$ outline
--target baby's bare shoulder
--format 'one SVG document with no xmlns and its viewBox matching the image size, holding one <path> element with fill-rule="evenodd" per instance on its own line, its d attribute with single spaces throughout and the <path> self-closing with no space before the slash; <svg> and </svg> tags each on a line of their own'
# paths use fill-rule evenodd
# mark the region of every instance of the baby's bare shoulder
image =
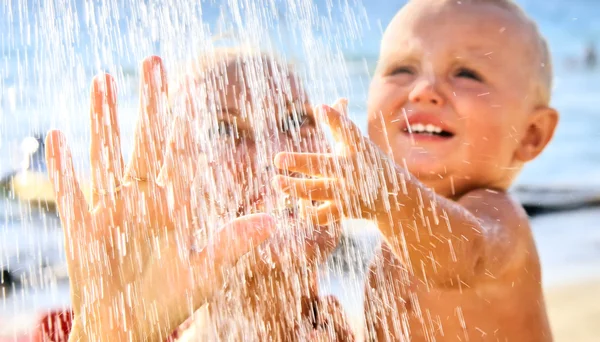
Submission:
<svg viewBox="0 0 600 342">
<path fill-rule="evenodd" d="M 532 233 L 528 215 L 520 204 L 506 192 L 487 189 L 477 189 L 466 194 L 457 201 L 479 220 L 482 234 L 484 238 L 481 267 L 483 272 L 491 276 L 506 276 L 511 277 L 525 269 L 533 273 L 535 279 L 539 281 L 539 260 Z"/>
<path fill-rule="evenodd" d="M 514 198 L 504 191 L 481 188 L 468 192 L 457 201 L 474 215 L 485 221 L 491 219 L 503 225 L 511 225 L 513 224 L 530 226 L 527 214 L 521 205 Z"/>
</svg>

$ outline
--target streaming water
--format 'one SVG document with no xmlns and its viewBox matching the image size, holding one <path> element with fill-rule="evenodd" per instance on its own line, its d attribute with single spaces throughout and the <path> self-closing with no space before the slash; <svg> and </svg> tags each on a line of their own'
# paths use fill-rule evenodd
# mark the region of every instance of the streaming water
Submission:
<svg viewBox="0 0 600 342">
<path fill-rule="evenodd" d="M 326 151 L 329 145 L 328 137 L 321 133 L 307 138 L 300 132 L 307 121 L 312 125 L 315 119 L 310 104 L 331 103 L 338 95 L 349 94 L 350 83 L 342 49 L 356 43 L 366 22 L 362 6 L 357 0 L 315 2 L 307 0 L 177 1 L 61 1 L 11 0 L 1 5 L 3 62 L 2 75 L 0 145 L 14 140 L 5 138 L 39 133 L 40 137 L 51 127 L 63 131 L 72 150 L 77 174 L 83 187 L 89 187 L 91 172 L 88 160 L 91 134 L 89 119 L 89 92 L 92 76 L 106 71 L 114 77 L 118 91 L 118 123 L 120 127 L 122 150 L 126 161 L 131 157 L 138 109 L 140 61 L 148 55 L 161 55 L 168 73 L 173 115 L 182 115 L 186 109 L 177 106 L 181 76 L 193 74 L 197 78 L 192 95 L 208 101 L 195 101 L 199 115 L 193 127 L 201 153 L 198 161 L 205 181 L 195 189 L 212 199 L 198 204 L 196 213 L 204 230 L 195 235 L 212 236 L 218 227 L 238 214 L 260 211 L 274 212 L 281 230 L 280 238 L 288 250 L 282 253 L 280 264 L 290 264 L 301 242 L 314 227 L 298 228 L 298 221 L 287 214 L 298 211 L 298 204 L 280 197 L 269 184 L 277 171 L 272 162 L 276 152 L 286 150 Z M 69 306 L 64 250 L 74 241 L 63 241 L 59 221 L 54 210 L 38 203 L 40 197 L 53 197 L 44 183 L 43 140 L 26 146 L 1 146 L 12 162 L 2 169 L 22 168 L 22 148 L 38 149 L 31 162 L 43 161 L 29 170 L 38 171 L 41 183 L 28 190 L 33 203 L 6 199 L 3 216 L 6 224 L 18 226 L 18 230 L 2 230 L 2 240 L 15 242 L 3 245 L 1 266 L 14 278 L 5 280 L 2 311 L 14 317 L 22 315 L 22 325 L 33 324 L 31 318 L 43 310 Z M 244 289 L 231 280 L 227 302 L 230 312 L 218 325 L 222 334 L 239 333 L 248 319 L 247 310 L 232 304 L 244 302 Z M 305 291 L 307 267 L 301 267 L 299 273 L 286 282 L 292 298 Z M 226 87 L 246 88 L 245 98 L 220 98 Z M 240 56 L 231 68 L 222 69 L 226 60 L 219 54 L 226 49 Z M 230 110 L 239 116 L 235 124 L 216 114 Z M 267 60 L 247 57 L 246 50 L 255 50 L 270 56 Z M 279 66 L 270 65 L 269 58 L 279 58 Z M 268 293 L 268 283 L 254 288 Z M 6 196 L 18 197 L 24 194 L 7 191 Z M 321 272 L 327 280 L 328 267 L 323 265 Z M 270 255 L 262 255 L 269 264 Z M 295 235 L 285 233 L 292 230 L 297 231 Z"/>
<path fill-rule="evenodd" d="M 194 103 L 200 114 L 190 127 L 196 136 L 200 153 L 197 160 L 204 181 L 191 184 L 196 196 L 196 213 L 202 223 L 194 236 L 201 237 L 193 247 L 201 248 L 223 223 L 240 214 L 264 211 L 275 214 L 283 248 L 280 263 L 289 268 L 293 266 L 303 239 L 317 227 L 297 220 L 297 211 L 302 204 L 275 192 L 269 181 L 278 171 L 273 165 L 273 157 L 280 150 L 324 151 L 331 147 L 331 134 L 327 130 L 303 136 L 300 128 L 311 120 L 310 106 L 301 106 L 309 98 L 311 104 L 332 103 L 339 97 L 350 97 L 350 114 L 364 131 L 368 82 L 377 61 L 379 42 L 383 28 L 405 1 L 317 0 L 142 0 L 105 1 L 97 0 L 4 0 L 0 4 L 0 172 L 3 188 L 0 204 L 0 267 L 3 271 L 0 307 L 0 337 L 21 335 L 32 329 L 40 312 L 71 307 L 64 252 L 73 242 L 65 241 L 55 209 L 43 200 L 53 198 L 44 160 L 43 136 L 51 128 L 60 129 L 66 136 L 75 161 L 75 169 L 84 189 L 90 188 L 90 82 L 97 73 L 110 72 L 117 84 L 122 152 L 126 162 L 132 156 L 140 88 L 140 62 L 149 55 L 161 55 L 168 74 L 174 116 L 186 113 L 179 100 L 181 76 L 192 74 L 197 78 L 192 92 L 200 100 Z M 598 3 L 582 0 L 567 2 L 553 0 L 540 7 L 537 0 L 518 1 L 533 16 L 549 39 L 555 62 L 556 75 L 554 104 L 564 116 L 549 150 L 524 171 L 517 183 L 534 188 L 533 201 L 554 200 L 543 191 L 545 187 L 592 188 L 598 184 L 598 99 L 598 70 L 585 70 L 578 57 L 581 46 L 598 38 Z M 597 225 L 598 212 L 592 210 L 532 219 L 546 280 L 557 282 L 598 273 L 597 237 L 588 228 Z M 376 229 L 363 221 L 348 222 L 346 229 L 361 237 L 346 241 L 319 269 L 321 293 L 340 297 L 352 326 L 360 337 L 362 324 L 363 273 L 377 239 Z M 253 313 L 243 306 L 249 297 L 245 281 L 247 274 L 239 274 L 228 284 L 228 295 L 217 299 L 222 311 L 214 316 L 221 334 L 255 333 L 263 327 L 251 323 Z M 309 267 L 302 267 L 285 280 L 286 293 L 277 293 L 265 283 L 255 284 L 251 295 L 263 301 L 263 310 L 278 310 L 269 306 L 277 296 L 296 296 L 306 293 Z M 225 50 L 243 55 L 230 71 L 216 54 Z M 250 50 L 258 50 L 281 61 L 281 66 L 245 55 Z M 245 102 L 228 101 L 219 96 L 229 86 L 225 94 L 239 101 L 242 87 L 247 89 Z M 258 255 L 267 266 L 275 268 L 274 252 Z M 291 316 L 299 309 L 291 305 L 280 311 Z M 223 112 L 240 117 L 234 120 L 224 118 Z M 28 167 L 29 173 L 13 173 Z M 559 202 L 569 196 L 558 193 Z"/>
</svg>

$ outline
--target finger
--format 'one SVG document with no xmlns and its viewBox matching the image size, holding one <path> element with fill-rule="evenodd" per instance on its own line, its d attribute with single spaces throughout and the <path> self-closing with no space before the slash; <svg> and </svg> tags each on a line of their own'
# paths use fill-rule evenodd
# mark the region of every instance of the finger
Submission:
<svg viewBox="0 0 600 342">
<path fill-rule="evenodd" d="M 276 225 L 274 219 L 270 215 L 264 214 L 254 214 L 237 218 L 226 225 L 215 234 L 214 237 L 198 255 L 197 259 L 201 264 L 205 265 L 209 263 L 213 265 L 216 272 L 220 272 L 231 266 L 243 256 L 251 251 L 258 245 L 269 239 L 276 229 Z"/>
<path fill-rule="evenodd" d="M 83 193 L 77 180 L 70 150 L 67 145 L 64 135 L 59 131 L 54 130 L 49 132 L 46 138 L 45 149 L 46 162 L 48 166 L 48 174 L 53 187 L 59 214 L 63 225 L 65 229 L 65 241 L 69 241 L 74 245 L 79 245 L 83 242 L 81 239 L 75 238 L 86 232 L 80 231 L 76 231 L 80 227 L 89 219 L 88 207 Z"/>
<path fill-rule="evenodd" d="M 166 186 L 174 184 L 179 185 L 187 184 L 188 188 L 192 181 L 199 164 L 198 158 L 200 154 L 198 146 L 191 131 L 190 121 L 182 117 L 176 117 L 173 124 L 167 146 L 167 151 L 161 171 L 157 180 L 162 184 Z"/>
<path fill-rule="evenodd" d="M 340 201 L 333 202 L 332 200 L 321 205 L 314 207 L 306 207 L 302 215 L 317 225 L 321 226 L 325 226 L 332 225 L 341 220 L 343 215 L 343 209 Z M 347 216 L 351 217 L 350 215 Z"/>
<path fill-rule="evenodd" d="M 114 80 L 109 74 L 104 74 L 94 78 L 92 85 L 91 96 L 91 108 L 90 112 L 91 134 L 90 157 L 92 173 L 92 185 L 93 189 L 92 202 L 93 207 L 98 201 L 100 196 L 104 196 L 109 195 L 114 196 L 116 187 L 119 186 L 123 175 L 123 160 L 121 151 L 120 136 L 120 131 L 117 119 L 117 107 L 116 85 Z M 106 195 L 99 195 L 105 191 Z"/>
<path fill-rule="evenodd" d="M 351 152 L 355 151 L 361 148 L 364 143 L 362 134 L 358 126 L 345 115 L 339 111 L 327 105 L 321 105 L 318 111 L 318 117 L 330 127 L 333 136 L 337 143 L 343 144 Z"/>
<path fill-rule="evenodd" d="M 336 100 L 336 101 L 332 106 L 332 107 L 345 117 L 348 117 L 348 100 L 344 98 L 343 98 Z"/>
<path fill-rule="evenodd" d="M 322 178 L 318 179 L 309 179 L 283 176 L 279 175 L 273 178 L 272 182 L 274 187 L 278 190 L 292 196 L 314 201 L 332 201 L 338 199 L 340 194 L 340 190 L 344 187 L 339 179 L 326 179 Z"/>
<path fill-rule="evenodd" d="M 201 252 L 191 258 L 195 281 L 198 295 L 195 299 L 195 305 L 200 306 L 210 300 L 217 292 L 221 290 L 229 272 L 240 258 L 271 237 L 276 228 L 274 219 L 266 214 L 256 214 L 238 218 L 223 227 L 206 246 Z"/>
<path fill-rule="evenodd" d="M 301 265 L 303 269 L 310 268 L 325 261 L 328 256 L 334 251 L 341 237 L 342 230 L 340 225 L 320 225 L 314 224 L 310 225 L 294 224 L 287 229 L 279 232 L 265 244 L 256 248 L 249 259 L 251 266 L 251 270 L 256 273 L 265 275 L 273 272 L 273 268 L 284 269 L 287 267 Z"/>
<path fill-rule="evenodd" d="M 191 196 L 192 185 L 199 161 L 199 156 L 198 145 L 193 138 L 189 122 L 181 117 L 177 117 L 173 125 L 163 166 L 157 181 L 165 186 L 167 191 L 167 205 L 171 216 L 182 220 L 183 225 L 179 227 L 192 228 L 188 223 L 191 219 Z"/>
<path fill-rule="evenodd" d="M 275 166 L 280 169 L 299 173 L 316 177 L 330 177 L 338 175 L 340 168 L 344 166 L 345 162 L 341 157 L 333 154 L 317 153 L 279 152 L 274 159 Z"/>
<path fill-rule="evenodd" d="M 145 59 L 142 64 L 142 71 L 140 97 L 140 111 L 136 128 L 134 147 L 132 158 L 127 168 L 125 179 L 155 180 L 162 165 L 168 126 L 167 85 L 166 75 L 162 61 L 159 57 L 153 56 Z"/>
</svg>

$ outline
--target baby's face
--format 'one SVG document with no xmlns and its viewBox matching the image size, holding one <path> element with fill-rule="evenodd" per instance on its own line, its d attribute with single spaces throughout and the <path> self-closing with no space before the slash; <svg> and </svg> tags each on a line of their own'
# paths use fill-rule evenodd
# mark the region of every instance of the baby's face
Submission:
<svg viewBox="0 0 600 342">
<path fill-rule="evenodd" d="M 268 211 L 279 205 L 271 201 L 274 193 L 270 184 L 271 178 L 279 171 L 274 168 L 273 161 L 276 154 L 283 151 L 294 151 L 315 152 L 324 147 L 323 141 L 316 137 L 316 121 L 308 99 L 297 78 L 280 65 L 274 63 L 264 69 L 252 67 L 248 70 L 242 70 L 237 63 L 232 62 L 226 65 L 226 72 L 217 76 L 217 82 L 208 93 L 214 95 L 213 99 L 208 101 L 208 109 L 202 118 L 208 141 L 204 148 L 217 188 L 215 198 L 226 199 L 227 203 L 223 203 L 225 210 L 231 213 L 231 208 L 236 208 L 238 215 L 258 211 Z M 258 59 L 249 60 L 247 64 L 259 63 Z"/>
<path fill-rule="evenodd" d="M 515 159 L 515 152 L 528 127 L 527 118 L 534 108 L 533 87 L 533 75 L 534 52 L 529 31 L 508 12 L 490 5 L 460 5 L 452 2 L 451 4 L 414 7 L 400 13 L 389 26 L 383 38 L 379 65 L 370 89 L 368 108 L 369 114 L 369 136 L 385 150 L 391 146 L 396 163 L 405 166 L 423 182 L 444 196 L 453 197 L 476 187 L 508 187 L 518 163 Z"/>
</svg>

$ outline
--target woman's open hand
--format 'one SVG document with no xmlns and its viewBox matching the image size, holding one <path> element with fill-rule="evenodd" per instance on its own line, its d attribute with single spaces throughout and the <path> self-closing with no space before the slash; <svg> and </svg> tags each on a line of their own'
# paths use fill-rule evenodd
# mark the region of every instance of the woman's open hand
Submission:
<svg viewBox="0 0 600 342">
<path fill-rule="evenodd" d="M 117 102 L 115 82 L 109 74 L 94 78 L 91 94 L 91 156 L 93 203 L 87 204 L 76 177 L 70 152 L 62 132 L 52 131 L 47 135 L 46 152 L 49 175 L 53 183 L 64 232 L 72 302 L 75 318 L 71 338 L 96 341 L 141 340 L 163 340 L 196 309 L 221 288 L 228 269 L 241 257 L 270 236 L 274 229 L 274 221 L 268 215 L 252 215 L 235 220 L 223 227 L 200 252 L 193 249 L 193 232 L 198 226 L 191 209 L 193 200 L 191 189 L 198 162 L 197 148 L 190 132 L 191 112 L 183 117 L 171 118 L 166 99 L 167 84 L 162 62 L 159 57 L 149 57 L 142 62 L 140 109 L 132 158 L 125 168 L 121 152 L 119 128 L 117 122 Z"/>
</svg>

